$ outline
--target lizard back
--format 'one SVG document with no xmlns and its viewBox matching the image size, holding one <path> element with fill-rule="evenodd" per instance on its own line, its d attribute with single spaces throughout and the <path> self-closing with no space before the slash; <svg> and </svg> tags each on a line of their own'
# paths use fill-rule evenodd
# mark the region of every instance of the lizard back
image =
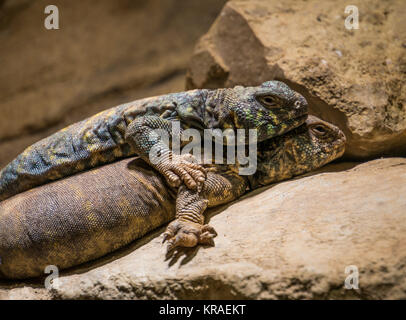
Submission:
<svg viewBox="0 0 406 320">
<path fill-rule="evenodd" d="M 201 90 L 192 90 L 192 91 L 176 93 L 138 100 L 111 108 L 82 121 L 73 124 L 41 140 L 27 148 L 4 168 L 0 172 L 0 201 L 19 193 L 45 183 L 69 176 L 76 173 L 105 164 L 113 162 L 119 159 L 135 155 L 135 151 L 124 139 L 126 129 L 129 123 L 137 117 L 150 114 L 161 116 L 165 111 L 175 112 L 177 105 L 181 103 L 193 105 L 201 101 Z"/>
</svg>

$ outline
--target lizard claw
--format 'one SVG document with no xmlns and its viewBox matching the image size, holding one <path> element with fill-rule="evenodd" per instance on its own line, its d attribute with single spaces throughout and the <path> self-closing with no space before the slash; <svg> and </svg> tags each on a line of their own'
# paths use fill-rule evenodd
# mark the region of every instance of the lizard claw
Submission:
<svg viewBox="0 0 406 320">
<path fill-rule="evenodd" d="M 196 223 L 188 221 L 175 220 L 167 226 L 167 230 L 164 234 L 164 242 L 169 239 L 167 249 L 167 253 L 173 250 L 178 247 L 194 247 L 199 244 L 214 246 L 214 242 L 213 238 L 217 236 L 217 232 L 209 225 L 203 225 Z"/>
<path fill-rule="evenodd" d="M 166 242 L 171 236 L 169 233 L 165 232 L 163 235 L 163 239 L 162 244 Z"/>
<path fill-rule="evenodd" d="M 183 155 L 173 155 L 173 158 L 169 161 L 162 164 L 157 167 L 160 172 L 164 175 L 169 184 L 173 187 L 179 187 L 182 182 L 186 185 L 188 189 L 196 190 L 199 192 L 202 190 L 204 182 L 207 177 L 207 173 L 205 168 L 198 164 L 194 156 L 190 154 Z"/>
</svg>

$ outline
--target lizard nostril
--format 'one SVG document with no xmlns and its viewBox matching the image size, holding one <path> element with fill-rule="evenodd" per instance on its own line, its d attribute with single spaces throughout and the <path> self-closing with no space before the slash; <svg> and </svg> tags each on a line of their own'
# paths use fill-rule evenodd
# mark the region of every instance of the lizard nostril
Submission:
<svg viewBox="0 0 406 320">
<path fill-rule="evenodd" d="M 294 104 L 296 109 L 300 109 L 301 107 L 301 102 L 298 100 L 296 100 Z"/>
</svg>

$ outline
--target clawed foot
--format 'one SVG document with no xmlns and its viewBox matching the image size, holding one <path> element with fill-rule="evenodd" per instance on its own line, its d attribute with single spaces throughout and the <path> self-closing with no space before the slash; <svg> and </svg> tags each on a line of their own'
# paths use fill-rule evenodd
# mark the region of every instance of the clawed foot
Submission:
<svg viewBox="0 0 406 320">
<path fill-rule="evenodd" d="M 169 224 L 163 236 L 163 243 L 168 240 L 167 252 L 171 251 L 177 247 L 194 247 L 198 244 L 201 244 L 214 246 L 214 242 L 213 238 L 218 235 L 212 226 L 208 225 L 202 225 L 197 223 L 186 221 L 179 220 L 175 220 Z"/>
<path fill-rule="evenodd" d="M 196 190 L 200 192 L 206 179 L 207 175 L 206 170 L 202 166 L 198 164 L 194 156 L 190 154 L 183 155 L 173 155 L 172 159 L 169 161 L 157 166 L 157 168 L 165 177 L 169 184 L 173 187 L 179 187 L 183 181 L 188 189 Z"/>
</svg>

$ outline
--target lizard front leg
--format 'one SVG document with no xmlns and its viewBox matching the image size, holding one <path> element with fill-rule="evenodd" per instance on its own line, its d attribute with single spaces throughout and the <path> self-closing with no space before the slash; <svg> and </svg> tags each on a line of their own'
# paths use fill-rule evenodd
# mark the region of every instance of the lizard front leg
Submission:
<svg viewBox="0 0 406 320">
<path fill-rule="evenodd" d="M 182 182 L 190 189 L 195 190 L 200 190 L 206 177 L 206 172 L 204 168 L 198 164 L 195 158 L 191 154 L 183 155 L 174 154 L 162 140 L 162 136 L 158 130 L 162 130 L 170 136 L 172 133 L 172 121 L 156 116 L 145 116 L 136 119 L 129 125 L 126 131 L 125 138 L 128 143 L 132 145 L 136 152 L 143 160 L 147 162 L 164 176 L 170 185 L 174 187 L 179 187 Z M 160 155 L 154 158 L 153 154 Z M 153 153 L 150 151 L 155 148 Z"/>
<path fill-rule="evenodd" d="M 230 171 L 222 173 L 208 172 L 207 178 L 201 192 L 189 190 L 183 185 L 179 188 L 176 203 L 176 219 L 168 225 L 163 241 L 169 240 L 167 250 L 170 251 L 177 247 L 193 247 L 199 244 L 214 245 L 213 239 L 217 234 L 213 227 L 204 223 L 204 212 L 208 206 L 210 207 L 227 203 L 234 200 L 240 196 L 246 191 L 247 183 L 244 178 L 233 172 Z"/>
</svg>

